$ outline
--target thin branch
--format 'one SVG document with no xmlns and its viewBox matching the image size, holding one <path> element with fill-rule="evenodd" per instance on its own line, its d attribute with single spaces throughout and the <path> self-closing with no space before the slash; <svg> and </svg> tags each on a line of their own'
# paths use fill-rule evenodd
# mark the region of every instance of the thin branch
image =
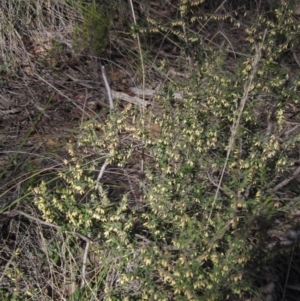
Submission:
<svg viewBox="0 0 300 301">
<path fill-rule="evenodd" d="M 215 182 L 208 172 L 206 173 L 209 180 L 215 187 L 218 187 L 218 183 Z M 219 190 L 223 192 L 227 197 L 230 197 L 230 193 L 229 195 L 225 190 L 226 189 L 224 189 L 220 186 Z"/>
<path fill-rule="evenodd" d="M 110 108 L 112 110 L 114 110 L 114 106 L 112 96 L 112 92 L 108 82 L 105 70 L 105 68 L 101 63 L 101 69 L 102 75 L 104 82 L 105 86 L 108 96 Z"/>
<path fill-rule="evenodd" d="M 145 98 L 150 98 L 154 96 L 156 94 L 160 92 L 158 90 L 148 89 L 143 90 L 137 87 L 131 87 L 129 88 L 130 92 L 131 92 L 138 96 L 142 96 L 144 93 Z M 175 92 L 171 95 L 176 99 L 182 99 L 182 92 Z M 150 102 L 144 102 L 148 105 L 149 104 L 150 106 Z"/>
<path fill-rule="evenodd" d="M 184 20 L 184 17 L 182 11 L 181 12 L 181 18 L 183 21 L 183 23 L 182 28 L 184 37 L 187 50 L 188 53 L 186 53 L 187 55 L 187 59 L 189 64 L 190 70 L 193 70 L 193 64 L 194 66 L 193 60 L 191 56 L 192 54 L 191 55 L 191 50 L 189 46 L 187 35 L 186 28 Z"/>
<path fill-rule="evenodd" d="M 78 105 L 75 101 L 70 98 L 65 94 L 58 89 L 49 82 L 42 77 L 37 73 L 34 74 L 39 78 L 39 79 L 45 83 L 54 90 L 60 95 L 66 99 L 74 105 L 85 114 L 89 117 L 87 113 L 81 108 L 82 107 Z"/>
<path fill-rule="evenodd" d="M 300 61 L 295 51 L 293 51 L 293 56 L 295 60 L 299 67 L 300 67 Z"/>
<path fill-rule="evenodd" d="M 97 190 L 99 185 L 99 183 L 103 175 L 106 168 L 109 163 L 107 159 L 102 166 L 99 173 L 97 178 L 96 183 L 95 189 Z"/>
<path fill-rule="evenodd" d="M 142 72 L 142 88 L 144 91 L 146 87 L 145 76 L 145 69 L 143 57 L 141 45 L 139 34 L 138 33 L 136 34 L 138 45 L 139 53 L 141 62 Z M 138 27 L 136 18 L 134 9 L 133 2 L 132 0 L 129 0 L 132 12 L 133 20 L 134 20 L 134 24 L 137 28 Z M 145 100 L 145 96 L 143 93 L 143 98 L 141 99 Z"/>
<path fill-rule="evenodd" d="M 83 107 L 84 112 L 86 107 L 88 97 L 87 96 L 87 91 L 85 88 L 85 93 L 86 91 L 85 95 L 85 99 Z M 83 119 L 84 115 L 82 113 L 81 120 L 80 128 L 81 130 L 84 122 L 84 117 Z"/>
<path fill-rule="evenodd" d="M 284 180 L 280 183 L 278 184 L 273 188 L 269 191 L 273 193 L 277 191 L 288 184 L 291 181 L 298 176 L 299 173 L 300 175 L 300 166 L 293 172 L 292 176 Z"/>
<path fill-rule="evenodd" d="M 136 96 L 132 97 L 122 92 L 113 91 L 112 89 L 111 93 L 113 98 L 118 99 L 124 100 L 128 102 L 133 104 L 138 105 L 144 108 L 150 105 L 150 102 L 147 101 Z"/>
<path fill-rule="evenodd" d="M 258 64 L 260 60 L 261 56 L 261 51 L 262 43 L 259 46 L 256 46 L 256 54 L 252 63 L 252 69 L 247 82 L 245 83 L 244 88 L 244 93 L 239 106 L 237 118 L 234 119 L 232 127 L 231 134 L 228 147 L 227 154 L 224 165 L 218 185 L 212 205 L 209 215 L 208 220 L 209 224 L 211 221 L 211 217 L 213 209 L 219 193 L 225 172 L 229 159 L 230 156 L 233 149 L 240 122 L 248 96 L 250 91 L 252 87 L 253 80 L 258 68 Z M 265 29 L 263 37 L 262 42 L 264 41 L 267 31 Z"/>
<path fill-rule="evenodd" d="M 86 266 L 87 258 L 90 244 L 88 241 L 86 242 L 85 251 L 83 257 L 82 271 L 82 275 L 81 288 L 83 288 L 86 282 L 86 278 L 85 276 L 86 270 Z"/>
</svg>

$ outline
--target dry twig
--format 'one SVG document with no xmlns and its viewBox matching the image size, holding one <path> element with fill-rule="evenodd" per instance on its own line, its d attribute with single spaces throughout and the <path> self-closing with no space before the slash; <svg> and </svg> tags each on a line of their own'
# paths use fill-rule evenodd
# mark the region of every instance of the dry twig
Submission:
<svg viewBox="0 0 300 301">
<path fill-rule="evenodd" d="M 208 222 L 211 223 L 211 217 L 213 209 L 219 193 L 225 172 L 229 159 L 230 156 L 233 149 L 240 122 L 248 96 L 251 89 L 255 74 L 256 74 L 258 66 L 261 56 L 261 50 L 262 44 L 258 46 L 256 46 L 256 54 L 252 63 L 252 70 L 247 81 L 244 86 L 244 93 L 239 106 L 238 110 L 238 114 L 236 118 L 234 119 L 232 127 L 231 134 L 229 141 L 228 147 L 227 154 L 221 175 L 215 195 L 210 213 L 209 212 Z M 267 30 L 265 30 L 264 33 L 262 41 L 264 41 L 266 36 Z"/>
</svg>

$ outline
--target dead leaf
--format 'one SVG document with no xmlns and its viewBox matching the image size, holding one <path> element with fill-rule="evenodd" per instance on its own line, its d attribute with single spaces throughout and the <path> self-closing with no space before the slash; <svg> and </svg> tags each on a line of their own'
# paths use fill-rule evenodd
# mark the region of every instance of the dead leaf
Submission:
<svg viewBox="0 0 300 301">
<path fill-rule="evenodd" d="M 74 294 L 78 287 L 78 285 L 76 283 L 72 282 L 73 283 L 65 284 L 64 284 L 62 288 L 66 295 L 70 296 L 70 295 Z"/>
<path fill-rule="evenodd" d="M 46 142 L 47 145 L 49 146 L 53 146 L 57 145 L 57 141 L 51 140 L 53 139 L 48 139 Z"/>
<path fill-rule="evenodd" d="M 34 74 L 32 69 L 31 66 L 27 65 L 29 66 L 25 66 L 24 65 L 23 70 L 27 76 L 33 76 Z"/>
</svg>

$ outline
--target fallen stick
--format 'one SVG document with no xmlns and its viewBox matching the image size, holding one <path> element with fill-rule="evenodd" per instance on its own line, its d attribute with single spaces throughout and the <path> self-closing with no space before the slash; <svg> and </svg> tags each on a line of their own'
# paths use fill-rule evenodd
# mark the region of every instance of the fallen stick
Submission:
<svg viewBox="0 0 300 301">
<path fill-rule="evenodd" d="M 133 93 L 138 96 L 140 96 L 144 95 L 146 99 L 147 98 L 150 98 L 154 96 L 154 94 L 158 93 L 158 91 L 151 89 L 145 89 L 145 90 L 135 87 L 130 87 L 129 90 Z M 182 99 L 182 95 L 178 92 L 175 92 L 173 95 L 174 98 L 177 99 Z"/>
<path fill-rule="evenodd" d="M 151 103 L 151 102 L 144 100 L 136 96 L 130 96 L 127 94 L 122 92 L 118 92 L 113 90 L 111 90 L 112 98 L 117 99 L 123 100 L 133 104 L 138 105 L 144 107 L 148 107 Z"/>
</svg>

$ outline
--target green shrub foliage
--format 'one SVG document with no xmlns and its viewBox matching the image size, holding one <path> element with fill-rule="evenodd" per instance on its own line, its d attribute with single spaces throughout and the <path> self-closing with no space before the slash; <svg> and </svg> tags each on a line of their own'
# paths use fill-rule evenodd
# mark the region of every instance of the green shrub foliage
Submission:
<svg viewBox="0 0 300 301">
<path fill-rule="evenodd" d="M 45 220 L 62 225 L 69 230 L 83 232 L 97 238 L 101 242 L 99 248 L 107 251 L 115 259 L 113 267 L 118 273 L 113 286 L 107 284 L 104 289 L 108 300 L 223 300 L 242 297 L 252 293 L 253 287 L 247 267 L 257 260 L 256 254 L 259 247 L 261 258 L 271 256 L 268 252 L 264 253 L 265 242 L 260 230 L 262 219 L 267 226 L 283 203 L 278 205 L 277 192 L 290 189 L 289 185 L 280 184 L 286 176 L 292 174 L 295 168 L 295 154 L 300 135 L 283 135 L 287 120 L 286 112 L 288 107 L 299 103 L 299 77 L 290 79 L 290 71 L 285 65 L 283 58 L 288 56 L 299 42 L 299 24 L 295 20 L 290 10 L 284 2 L 269 16 L 261 16 L 246 28 L 240 27 L 237 22 L 232 25 L 246 39 L 244 56 L 234 55 L 225 49 L 209 48 L 210 54 L 199 60 L 192 76 L 187 82 L 168 86 L 155 100 L 162 106 L 160 114 L 145 113 L 142 119 L 130 106 L 110 115 L 104 124 L 90 122 L 84 125 L 78 147 L 83 151 L 77 152 L 70 146 L 70 160 L 65 162 L 66 171 L 59 173 L 60 179 L 55 185 L 44 183 L 35 188 L 36 204 L 43 214 Z M 139 188 L 140 209 L 132 205 L 131 188 L 120 190 L 118 197 L 110 198 L 110 191 L 119 188 L 120 184 L 107 184 L 101 178 L 97 186 L 95 172 L 104 164 L 122 172 L 138 153 L 135 147 L 137 143 L 144 145 L 145 167 L 144 176 L 135 178 Z M 173 98 L 171 90 L 182 92 L 182 99 Z M 87 154 L 91 149 L 99 156 L 92 161 Z M 149 119 L 153 120 L 150 126 L 146 126 Z M 160 129 L 153 135 L 153 128 Z"/>
<path fill-rule="evenodd" d="M 106 48 L 108 43 L 108 32 L 110 25 L 110 20 L 109 15 L 103 5 L 100 4 L 95 1 L 90 2 L 92 3 L 79 4 L 83 19 L 81 23 L 74 28 L 73 38 L 75 49 L 78 49 L 78 51 L 88 51 L 93 54 L 101 55 Z"/>
</svg>

